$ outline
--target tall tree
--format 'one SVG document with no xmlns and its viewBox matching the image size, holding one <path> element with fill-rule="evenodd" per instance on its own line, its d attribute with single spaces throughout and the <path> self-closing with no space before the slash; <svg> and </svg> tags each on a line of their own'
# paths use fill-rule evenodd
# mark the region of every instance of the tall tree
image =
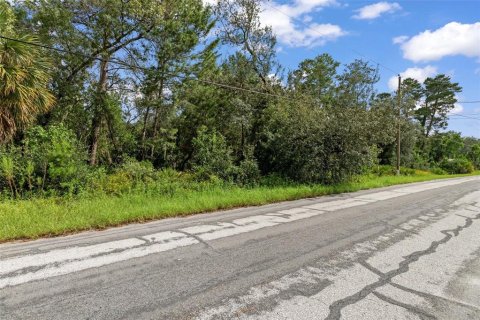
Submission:
<svg viewBox="0 0 480 320">
<path fill-rule="evenodd" d="M 215 23 L 209 6 L 204 6 L 201 0 L 169 0 L 164 2 L 164 8 L 162 20 L 162 24 L 153 29 L 147 38 L 152 43 L 153 59 L 155 63 L 145 75 L 145 80 L 142 85 L 144 97 L 142 101 L 142 122 L 141 137 L 143 149 L 142 153 L 145 158 L 147 149 L 145 145 L 148 139 L 149 157 L 153 159 L 158 141 L 161 126 L 166 124 L 173 114 L 173 103 L 175 87 L 181 84 L 185 77 L 197 76 L 203 68 L 203 64 L 212 62 L 215 58 L 215 50 L 218 40 L 207 40 Z"/>
<path fill-rule="evenodd" d="M 12 10 L 6 2 L 0 2 L 0 34 L 7 37 L 17 39 L 23 42 L 5 39 L 0 39 L 0 143 L 9 141 L 19 129 L 23 129 L 34 121 L 38 115 L 49 110 L 54 102 L 54 97 L 50 92 L 48 87 L 51 78 L 50 73 L 51 65 L 44 52 L 37 46 L 26 43 L 38 43 L 36 38 L 28 34 L 16 31 L 15 24 L 15 18 Z"/>
<path fill-rule="evenodd" d="M 219 0 L 217 8 L 217 13 L 220 23 L 220 36 L 224 44 L 232 45 L 240 49 L 243 54 L 247 57 L 256 73 L 261 80 L 265 89 L 271 91 L 270 85 L 271 83 L 270 74 L 277 74 L 279 70 L 279 66 L 276 60 L 276 39 L 270 26 L 263 25 L 260 18 L 261 8 L 261 0 Z"/>
<path fill-rule="evenodd" d="M 371 100 L 375 97 L 375 88 L 374 86 L 379 80 L 378 68 L 371 66 L 368 61 L 356 59 L 355 61 L 346 65 L 343 73 L 337 76 L 338 85 L 337 88 L 336 103 L 343 107 L 358 107 L 366 109 L 370 104 Z"/>
<path fill-rule="evenodd" d="M 114 88 L 112 80 L 113 73 L 123 76 L 132 70 L 121 63 L 131 63 L 145 52 L 145 47 L 142 46 L 148 34 L 161 24 L 162 13 L 164 9 L 164 3 L 153 0 L 134 0 L 128 1 L 106 0 L 87 0 L 83 1 L 67 0 L 29 0 L 28 4 L 33 13 L 34 21 L 38 21 L 39 31 L 66 55 L 60 55 L 59 63 L 63 64 L 63 79 L 58 79 L 68 84 L 78 78 L 88 70 L 90 75 L 84 79 L 88 82 L 79 85 L 89 87 L 92 96 L 88 108 L 90 112 L 91 122 L 89 138 L 90 164 L 95 165 L 97 161 L 97 154 L 102 130 L 110 131 L 109 137 L 113 137 L 111 121 L 113 117 L 110 113 L 109 102 L 109 92 Z M 64 91 L 61 86 L 58 93 L 61 100 Z"/>
<path fill-rule="evenodd" d="M 415 116 L 424 130 L 425 137 L 429 137 L 432 131 L 437 131 L 446 128 L 448 124 L 448 113 L 453 110 L 457 101 L 456 94 L 462 91 L 462 87 L 460 87 L 458 83 L 453 83 L 450 77 L 443 74 L 440 74 L 433 78 L 428 78 L 424 81 L 423 96 L 423 104 L 416 112 Z"/>
<path fill-rule="evenodd" d="M 336 82 L 337 68 L 339 67 L 340 63 L 336 61 L 328 54 L 324 53 L 312 59 L 307 59 L 301 62 L 298 68 L 289 74 L 288 80 L 289 88 L 297 92 L 310 94 L 318 100 L 319 104 L 323 104 L 331 102 L 334 92 Z"/>
</svg>

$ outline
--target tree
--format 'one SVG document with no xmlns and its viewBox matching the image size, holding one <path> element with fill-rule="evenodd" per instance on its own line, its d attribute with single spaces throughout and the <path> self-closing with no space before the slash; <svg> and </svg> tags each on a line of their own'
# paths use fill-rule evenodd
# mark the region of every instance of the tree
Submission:
<svg viewBox="0 0 480 320">
<path fill-rule="evenodd" d="M 170 1 L 163 12 L 162 24 L 151 31 L 147 38 L 152 44 L 154 65 L 146 72 L 142 87 L 143 97 L 138 111 L 142 116 L 141 140 L 142 144 L 142 158 L 148 157 L 153 160 L 157 158 L 155 153 L 158 144 L 164 140 L 160 136 L 162 124 L 168 131 L 167 126 L 174 114 L 174 95 L 175 87 L 182 85 L 184 78 L 198 75 L 204 64 L 212 63 L 215 57 L 215 49 L 219 40 L 205 41 L 214 25 L 210 7 L 205 7 L 201 0 L 182 0 L 180 1 Z"/>
<path fill-rule="evenodd" d="M 334 91 L 337 72 L 340 63 L 336 61 L 328 54 L 324 53 L 312 59 L 307 59 L 301 62 L 298 68 L 289 74 L 288 80 L 289 88 L 297 92 L 310 94 L 316 98 L 320 105 L 331 102 Z"/>
<path fill-rule="evenodd" d="M 479 142 L 475 144 L 471 146 L 471 147 L 467 154 L 467 158 L 473 163 L 476 169 L 480 169 L 480 142 Z"/>
<path fill-rule="evenodd" d="M 401 108 L 400 113 L 407 119 L 415 115 L 415 110 L 423 95 L 423 89 L 421 84 L 415 79 L 408 78 L 401 81 Z"/>
<path fill-rule="evenodd" d="M 368 61 L 356 59 L 355 61 L 346 65 L 343 73 L 337 76 L 338 84 L 336 90 L 336 104 L 341 107 L 355 107 L 367 109 L 371 101 L 375 96 L 375 90 L 374 86 L 379 80 L 378 68 L 371 66 Z"/>
<path fill-rule="evenodd" d="M 460 154 L 464 146 L 464 143 L 460 133 L 449 131 L 449 132 L 437 134 L 431 137 L 430 142 L 430 156 L 433 161 L 437 163 L 445 159 L 453 159 L 459 157 Z"/>
<path fill-rule="evenodd" d="M 415 116 L 424 130 L 425 137 L 429 137 L 432 131 L 437 131 L 446 128 L 448 124 L 448 113 L 454 108 L 457 101 L 455 95 L 463 90 L 458 83 L 452 83 L 450 77 L 443 74 L 440 74 L 433 78 L 428 78 L 424 81 L 423 94 L 423 103 L 421 107 L 417 109 Z"/>
<path fill-rule="evenodd" d="M 170 1 L 160 2 L 153 0 L 133 0 L 129 1 L 95 0 L 80 1 L 70 0 L 29 0 L 26 5 L 33 11 L 33 19 L 32 28 L 38 28 L 40 33 L 53 40 L 51 44 L 62 50 L 59 60 L 64 78 L 58 80 L 63 83 L 59 86 L 58 96 L 62 100 L 64 83 L 69 83 L 79 78 L 87 83 L 80 83 L 80 88 L 87 87 L 91 97 L 89 103 L 90 119 L 91 123 L 89 136 L 90 164 L 95 166 L 102 131 L 107 131 L 109 137 L 114 137 L 111 110 L 108 106 L 111 91 L 118 88 L 117 84 L 118 77 L 123 78 L 131 72 L 136 71 L 126 65 L 135 61 L 148 51 L 142 44 L 148 34 L 160 25 L 163 11 Z M 88 76 L 84 76 L 86 71 L 90 71 Z M 56 34 L 55 38 L 46 36 Z"/>
<path fill-rule="evenodd" d="M 5 39 L 0 39 L 0 143 L 9 141 L 17 131 L 23 129 L 32 123 L 38 115 L 47 111 L 52 107 L 55 100 L 48 87 L 51 79 L 50 73 L 51 65 L 44 53 L 38 46 L 27 44 L 31 43 L 38 44 L 37 38 L 25 33 L 15 31 L 15 18 L 11 9 L 7 3 L 3 2 L 0 5 L 0 34 L 10 38 L 18 39 L 23 42 Z"/>
<path fill-rule="evenodd" d="M 276 53 L 275 49 L 276 43 L 276 39 L 270 26 L 263 26 L 260 20 L 260 13 L 261 11 L 260 0 L 219 0 L 216 10 L 221 26 L 221 32 L 220 36 L 224 44 L 232 45 L 240 49 L 242 53 L 250 62 L 257 75 L 261 80 L 265 90 L 270 91 L 271 80 L 269 75 L 278 73 L 279 66 L 276 60 Z"/>
</svg>

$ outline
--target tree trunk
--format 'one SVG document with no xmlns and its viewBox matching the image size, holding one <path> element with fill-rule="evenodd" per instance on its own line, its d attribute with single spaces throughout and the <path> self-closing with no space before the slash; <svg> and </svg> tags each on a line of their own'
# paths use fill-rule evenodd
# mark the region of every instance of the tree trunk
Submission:
<svg viewBox="0 0 480 320">
<path fill-rule="evenodd" d="M 163 103 L 163 97 L 164 81 L 163 70 L 162 71 L 162 72 L 159 85 L 158 94 L 159 105 L 156 106 L 155 114 L 154 119 L 154 123 L 152 135 L 153 140 L 154 142 L 158 134 L 159 127 L 160 113 Z M 154 154 L 155 145 L 152 145 L 151 154 L 151 158 L 152 156 L 153 158 Z M 163 65 L 162 68 L 163 69 Z"/>
<path fill-rule="evenodd" d="M 425 135 L 428 139 L 428 137 L 433 126 L 434 117 L 435 117 L 437 109 L 438 99 L 437 99 L 434 104 L 432 108 L 432 111 L 430 117 L 430 121 L 427 127 L 426 133 Z"/>
<path fill-rule="evenodd" d="M 94 115 L 92 125 L 91 137 L 90 146 L 90 159 L 89 163 L 93 166 L 97 164 L 97 155 L 100 135 L 103 118 L 103 112 L 105 100 L 105 96 L 107 88 L 107 73 L 108 59 L 104 58 L 100 64 L 99 81 L 97 91 L 97 96 L 95 100 Z"/>
<path fill-rule="evenodd" d="M 143 123 L 142 134 L 142 160 L 145 160 L 146 152 L 145 139 L 146 141 L 147 124 L 148 120 L 150 111 L 150 104 L 149 104 L 146 109 Z"/>
</svg>

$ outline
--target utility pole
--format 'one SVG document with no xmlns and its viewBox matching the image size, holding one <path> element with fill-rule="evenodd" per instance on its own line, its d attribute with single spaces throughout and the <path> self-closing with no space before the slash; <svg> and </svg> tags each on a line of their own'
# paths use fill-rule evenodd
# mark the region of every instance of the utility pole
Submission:
<svg viewBox="0 0 480 320">
<path fill-rule="evenodd" d="M 401 86 L 401 77 L 399 73 L 398 78 L 398 82 L 397 101 L 398 113 L 397 130 L 397 134 L 396 163 L 396 174 L 400 176 L 400 157 L 401 147 L 400 149 L 401 138 L 400 134 L 401 134 Z"/>
</svg>

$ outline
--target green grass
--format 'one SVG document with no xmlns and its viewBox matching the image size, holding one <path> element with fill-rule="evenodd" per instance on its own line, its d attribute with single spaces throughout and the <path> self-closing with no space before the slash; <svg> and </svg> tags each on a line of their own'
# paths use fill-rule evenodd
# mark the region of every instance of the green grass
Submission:
<svg viewBox="0 0 480 320">
<path fill-rule="evenodd" d="M 157 219 L 246 206 L 253 206 L 288 200 L 368 189 L 400 184 L 446 178 L 459 177 L 466 175 L 435 175 L 427 173 L 422 173 L 412 176 L 383 176 L 379 177 L 367 176 L 361 177 L 355 182 L 329 186 L 319 185 L 306 185 L 244 188 L 236 187 L 214 187 L 210 189 L 201 191 L 187 190 L 179 192 L 171 196 L 154 196 L 142 194 L 125 195 L 120 197 L 108 196 L 103 196 L 96 198 L 87 198 L 69 199 L 55 198 L 24 200 L 8 200 L 0 203 L 0 241 L 5 241 L 17 239 L 32 239 L 40 237 L 59 235 L 91 229 L 100 229 L 132 222 L 141 222 Z"/>
</svg>

